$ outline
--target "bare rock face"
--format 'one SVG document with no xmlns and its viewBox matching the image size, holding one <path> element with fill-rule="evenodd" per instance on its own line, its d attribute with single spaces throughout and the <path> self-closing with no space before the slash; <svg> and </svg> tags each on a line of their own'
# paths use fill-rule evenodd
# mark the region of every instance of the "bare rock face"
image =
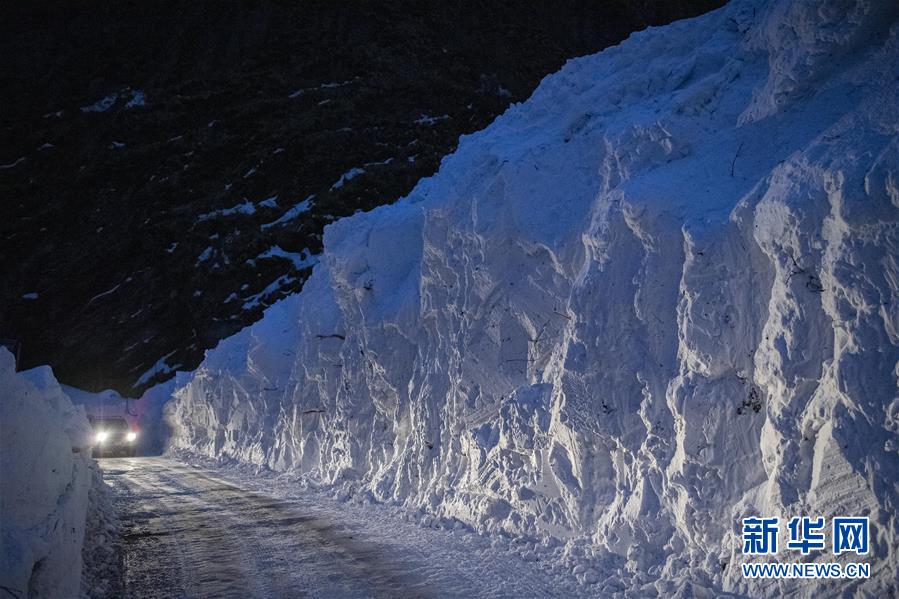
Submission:
<svg viewBox="0 0 899 599">
<path fill-rule="evenodd" d="M 260 317 L 263 307 L 301 288 L 320 249 L 322 229 L 328 222 L 393 201 L 407 193 L 418 179 L 434 172 L 442 156 L 453 150 L 460 135 L 483 128 L 512 102 L 526 98 L 540 79 L 571 57 L 595 52 L 638 28 L 701 12 L 721 2 L 701 0 L 677 3 L 595 5 L 568 1 L 526 11 L 512 4 L 466 3 L 361 2 L 348 9 L 331 3 L 199 2 L 107 7 L 104 3 L 69 8 L 50 2 L 13 3 L 2 9 L 4 66 L 0 74 L 4 98 L 0 118 L 0 263 L 0 337 L 21 341 L 23 368 L 49 362 L 63 382 L 94 390 L 114 387 L 128 396 L 199 362 L 204 350 Z"/>
<path fill-rule="evenodd" d="M 399 202 L 327 226 L 323 254 L 302 292 L 272 306 L 260 322 L 221 343 L 192 375 L 183 378 L 168 411 L 175 448 L 296 471 L 307 481 L 465 521 L 478 530 L 502 530 L 566 543 L 552 555 L 605 594 L 712 596 L 717 593 L 833 595 L 851 591 L 878 597 L 897 594 L 899 403 L 899 87 L 899 12 L 892 2 L 739 1 L 703 17 L 636 34 L 620 45 L 569 63 L 481 133 L 463 138 L 457 151 Z M 870 516 L 872 524 L 872 578 L 862 581 L 780 582 L 743 579 L 740 569 L 739 520 L 749 516 Z M 852 560 L 822 553 L 815 560 Z"/>
</svg>

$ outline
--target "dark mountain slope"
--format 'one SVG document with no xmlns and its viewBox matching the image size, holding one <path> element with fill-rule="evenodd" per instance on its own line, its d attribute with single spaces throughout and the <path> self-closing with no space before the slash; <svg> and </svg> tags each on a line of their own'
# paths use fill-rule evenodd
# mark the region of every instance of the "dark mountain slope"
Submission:
<svg viewBox="0 0 899 599">
<path fill-rule="evenodd" d="M 567 58 L 597 51 L 640 28 L 703 12 L 720 2 L 703 0 L 674 2 L 556 2 L 535 7 L 513 2 L 261 2 L 47 3 L 24 3 L 0 9 L 2 64 L 0 72 L 0 335 L 20 340 L 23 368 L 49 362 L 63 382 L 90 389 L 112 387 L 129 394 L 165 378 L 171 369 L 195 367 L 206 348 L 258 318 L 266 305 L 300 288 L 320 247 L 322 229 L 331 220 L 392 201 L 406 193 L 419 178 L 432 174 L 461 134 L 480 130 L 514 101 L 525 99 L 543 76 L 558 69 Z"/>
</svg>

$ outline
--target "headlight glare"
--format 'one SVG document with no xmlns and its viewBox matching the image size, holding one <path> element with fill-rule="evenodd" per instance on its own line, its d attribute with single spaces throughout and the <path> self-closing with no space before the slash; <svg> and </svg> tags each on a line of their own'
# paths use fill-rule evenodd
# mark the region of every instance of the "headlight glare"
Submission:
<svg viewBox="0 0 899 599">
<path fill-rule="evenodd" d="M 135 441 L 137 437 L 137 433 L 132 431 L 131 431 L 127 433 L 126 438 L 128 442 L 133 442 Z"/>
<path fill-rule="evenodd" d="M 104 431 L 101 431 L 96 433 L 95 438 L 96 443 L 102 443 L 106 441 L 108 437 L 108 432 Z"/>
</svg>

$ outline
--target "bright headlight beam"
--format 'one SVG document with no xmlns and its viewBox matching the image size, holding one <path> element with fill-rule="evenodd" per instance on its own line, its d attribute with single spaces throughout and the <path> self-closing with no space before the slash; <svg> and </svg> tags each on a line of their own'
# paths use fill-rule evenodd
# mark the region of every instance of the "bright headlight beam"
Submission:
<svg viewBox="0 0 899 599">
<path fill-rule="evenodd" d="M 127 433 L 126 438 L 128 442 L 132 442 L 136 440 L 137 434 L 137 433 L 132 431 Z"/>
<path fill-rule="evenodd" d="M 108 432 L 104 431 L 101 431 L 96 433 L 95 439 L 97 443 L 103 443 L 108 437 Z"/>
</svg>

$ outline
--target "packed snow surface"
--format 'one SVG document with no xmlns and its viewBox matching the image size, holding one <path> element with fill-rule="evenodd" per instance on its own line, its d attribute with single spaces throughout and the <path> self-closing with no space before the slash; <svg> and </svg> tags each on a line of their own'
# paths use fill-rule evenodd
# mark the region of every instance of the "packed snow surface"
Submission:
<svg viewBox="0 0 899 599">
<path fill-rule="evenodd" d="M 464 138 L 438 171 L 398 203 L 335 222 L 325 230 L 324 252 L 301 293 L 270 307 L 262 320 L 213 349 L 167 407 L 175 448 L 292 471 L 305 481 L 471 524 L 476 530 L 562 540 L 571 548 L 561 559 L 598 594 L 706 596 L 719 592 L 896 595 L 899 572 L 899 125 L 897 2 L 860 0 L 784 1 L 739 0 L 697 19 L 639 33 L 617 47 L 571 62 L 484 131 Z M 740 518 L 754 516 L 871 516 L 870 580 L 811 582 L 752 581 L 741 578 Z M 814 560 L 854 561 L 859 556 L 819 553 Z"/>
<path fill-rule="evenodd" d="M 81 581 L 82 551 L 92 478 L 93 462 L 90 457 L 91 433 L 83 408 L 75 407 L 61 389 L 47 366 L 16 374 L 14 358 L 5 348 L 0 347 L 0 587 L 14 597 L 77 597 Z"/>
<path fill-rule="evenodd" d="M 496 539 L 480 537 L 459 521 L 444 518 L 410 517 L 401 508 L 340 500 L 304 487 L 291 473 L 277 474 L 260 468 L 213 463 L 215 472 L 167 458 L 116 458 L 103 461 L 105 474 L 115 491 L 115 504 L 120 515 L 121 542 L 111 539 L 100 547 L 105 561 L 113 563 L 117 549 L 126 565 L 119 593 L 110 592 L 117 583 L 114 570 L 95 582 L 98 596 L 133 597 L 204 597 L 273 598 L 318 597 L 325 599 L 382 598 L 444 598 L 573 597 L 581 589 L 574 575 L 535 557 L 562 550 L 561 543 L 527 544 L 516 538 Z"/>
</svg>

